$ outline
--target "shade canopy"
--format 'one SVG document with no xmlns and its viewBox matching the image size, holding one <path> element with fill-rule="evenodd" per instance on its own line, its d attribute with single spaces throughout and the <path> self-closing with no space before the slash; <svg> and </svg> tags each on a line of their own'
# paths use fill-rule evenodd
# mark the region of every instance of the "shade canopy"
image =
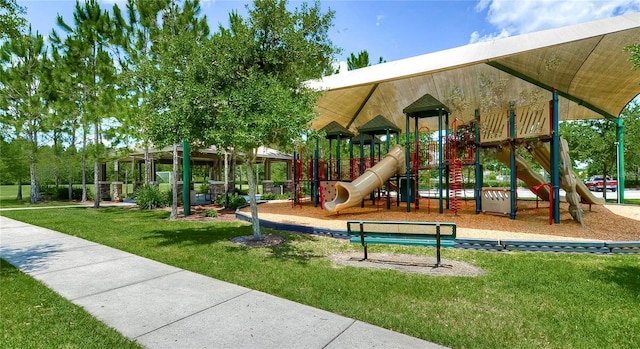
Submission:
<svg viewBox="0 0 640 349">
<path fill-rule="evenodd" d="M 465 121 L 473 120 L 475 108 L 485 112 L 507 109 L 510 100 L 519 105 L 544 104 L 551 100 L 551 90 L 555 88 L 560 96 L 560 120 L 606 118 L 617 118 L 625 106 L 640 93 L 640 70 L 634 69 L 624 48 L 640 41 L 640 12 L 617 17 L 479 43 L 354 70 L 307 82 L 310 87 L 326 91 L 317 104 L 318 117 L 312 124 L 313 129 L 320 129 L 334 121 L 353 132 L 381 114 L 401 129 L 405 128 L 405 115 L 402 111 L 427 93 L 447 107 L 452 117 Z M 436 127 L 437 118 L 421 118 L 419 126 Z"/>
</svg>

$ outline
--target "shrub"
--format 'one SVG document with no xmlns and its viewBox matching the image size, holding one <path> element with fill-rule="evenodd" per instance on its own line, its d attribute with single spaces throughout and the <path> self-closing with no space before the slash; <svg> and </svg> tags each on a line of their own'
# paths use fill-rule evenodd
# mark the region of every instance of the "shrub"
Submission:
<svg viewBox="0 0 640 349">
<path fill-rule="evenodd" d="M 260 197 L 261 200 L 285 200 L 290 198 L 290 195 L 288 194 L 282 194 L 268 193 L 264 193 L 266 194 L 262 194 Z"/>
<path fill-rule="evenodd" d="M 203 183 L 199 185 L 197 191 L 198 194 L 205 194 L 209 193 L 209 189 L 210 189 L 209 185 L 207 183 Z"/>
<path fill-rule="evenodd" d="M 212 209 L 208 209 L 203 212 L 203 215 L 206 217 L 211 217 L 213 218 L 218 217 L 218 212 L 216 210 Z"/>
<path fill-rule="evenodd" d="M 260 199 L 265 200 L 275 200 L 276 196 L 276 194 L 272 193 L 265 193 L 260 196 Z"/>
<path fill-rule="evenodd" d="M 235 194 L 231 195 L 229 195 L 229 200 L 227 208 L 234 210 L 240 207 L 244 207 L 247 203 L 246 199 L 242 196 Z M 225 204 L 225 197 L 224 195 L 215 200 L 217 205 L 224 206 Z"/>
<path fill-rule="evenodd" d="M 41 191 L 47 199 L 56 200 L 68 200 L 69 198 L 68 190 L 68 186 L 50 186 L 43 187 Z M 72 187 L 72 200 L 78 200 L 78 201 L 82 199 L 82 188 Z M 92 199 L 91 191 L 87 189 L 87 199 L 90 200 Z"/>
<path fill-rule="evenodd" d="M 142 209 L 151 209 L 165 207 L 169 206 L 171 203 L 171 196 L 172 196 L 170 191 L 161 192 L 159 188 L 155 186 L 149 185 L 144 185 L 138 189 L 135 196 L 136 204 Z"/>
</svg>

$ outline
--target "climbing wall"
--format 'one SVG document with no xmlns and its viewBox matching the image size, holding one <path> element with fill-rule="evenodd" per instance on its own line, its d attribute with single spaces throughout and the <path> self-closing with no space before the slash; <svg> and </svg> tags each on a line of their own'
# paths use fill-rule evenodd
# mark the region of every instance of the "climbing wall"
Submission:
<svg viewBox="0 0 640 349">
<path fill-rule="evenodd" d="M 320 185 L 322 186 L 323 190 L 324 198 L 324 202 L 329 202 L 334 200 L 335 199 L 336 193 L 335 184 L 339 181 L 320 181 Z"/>
</svg>

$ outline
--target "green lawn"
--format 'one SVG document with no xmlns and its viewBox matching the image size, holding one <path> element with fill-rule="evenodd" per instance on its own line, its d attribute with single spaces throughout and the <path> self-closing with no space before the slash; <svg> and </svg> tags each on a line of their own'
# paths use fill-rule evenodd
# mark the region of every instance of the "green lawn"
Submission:
<svg viewBox="0 0 640 349">
<path fill-rule="evenodd" d="M 71 303 L 32 278 L 18 270 L 3 260 L 0 261 L 0 301 L 1 347 L 6 349 L 45 348 L 141 348 L 138 344 L 126 338 L 116 331 L 97 320 L 80 307 Z"/>
<path fill-rule="evenodd" d="M 329 254 L 360 249 L 345 241 L 315 236 L 282 233 L 289 241 L 283 246 L 271 248 L 249 248 L 236 245 L 229 241 L 229 237 L 251 234 L 251 227 L 237 223 L 211 223 L 168 221 L 166 212 L 114 208 L 96 209 L 75 208 L 50 210 L 1 212 L 3 215 L 74 235 L 202 274 L 268 293 L 455 348 L 632 348 L 640 342 L 640 256 L 543 253 L 487 252 L 448 249 L 443 251 L 443 258 L 465 261 L 483 268 L 488 274 L 480 277 L 440 277 L 385 270 L 372 270 L 349 267 L 336 267 L 326 258 Z M 382 246 L 370 246 L 371 250 L 433 255 L 434 249 Z"/>
<path fill-rule="evenodd" d="M 44 201 L 33 206 L 30 202 L 30 185 L 22 185 L 22 192 L 23 200 L 21 201 L 16 200 L 18 189 L 18 185 L 0 185 L 0 208 L 12 208 L 42 206 L 57 206 L 70 205 L 75 204 L 74 202 L 62 201 Z M 92 194 L 93 191 L 90 188 L 89 190 Z"/>
</svg>

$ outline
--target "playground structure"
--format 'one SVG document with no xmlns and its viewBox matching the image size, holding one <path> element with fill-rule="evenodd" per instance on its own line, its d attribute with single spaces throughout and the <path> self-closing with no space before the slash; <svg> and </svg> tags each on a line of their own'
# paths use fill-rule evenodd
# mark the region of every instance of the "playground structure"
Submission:
<svg viewBox="0 0 640 349">
<path fill-rule="evenodd" d="M 330 176 L 331 185 L 316 189 L 317 197 L 323 208 L 333 212 L 339 212 L 358 205 L 363 206 L 366 199 L 384 187 L 389 208 L 390 191 L 394 188 L 396 205 L 404 201 L 408 212 L 421 209 L 421 201 L 426 200 L 426 208 L 430 214 L 432 198 L 438 201 L 438 211 L 441 215 L 445 209 L 457 214 L 463 203 L 463 166 L 474 166 L 476 179 L 475 194 L 476 214 L 484 213 L 504 215 L 516 220 L 517 206 L 517 179 L 521 180 L 539 199 L 550 202 L 550 222 L 559 223 L 559 188 L 565 190 L 571 216 L 580 224 L 584 224 L 581 204 L 602 204 L 604 200 L 596 198 L 576 176 L 572 169 L 567 144 L 558 134 L 557 97 L 546 104 L 515 107 L 512 101 L 508 109 L 485 115 L 476 110 L 475 121 L 465 125 L 456 118 L 450 123 L 449 109 L 428 93 L 404 109 L 406 120 L 404 146 L 397 145 L 387 150 L 387 155 L 375 157 L 373 139 L 369 159 L 364 159 L 364 149 L 362 140 L 360 161 L 350 158 L 349 181 L 342 181 L 337 177 Z M 483 187 L 483 167 L 480 160 L 480 149 L 486 149 L 510 168 L 510 188 Z M 518 154 L 518 149 L 528 151 L 532 156 L 551 176 L 551 182 L 546 182 L 542 176 L 533 169 L 527 160 Z M 434 132 L 425 127 L 419 127 L 419 118 L 437 117 L 438 130 Z M 432 193 L 432 171 L 437 171 L 435 193 Z M 324 162 L 317 158 L 317 150 L 313 161 L 315 170 Z M 420 190 L 425 182 L 427 190 Z M 338 151 L 335 159 L 331 159 L 340 161 Z M 356 179 L 354 173 L 360 174 Z"/>
</svg>

